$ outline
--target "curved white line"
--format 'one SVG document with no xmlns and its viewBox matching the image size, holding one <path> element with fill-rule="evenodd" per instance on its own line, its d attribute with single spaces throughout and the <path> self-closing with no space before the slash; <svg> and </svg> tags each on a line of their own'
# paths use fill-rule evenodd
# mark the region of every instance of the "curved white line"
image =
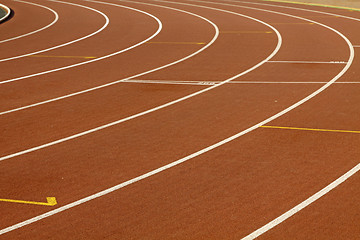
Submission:
<svg viewBox="0 0 360 240">
<path fill-rule="evenodd" d="M 167 169 L 177 165 L 190 159 L 207 151 L 210 151 L 212 147 L 214 148 L 218 147 L 214 145 L 205 149 L 169 164 L 145 174 L 95 194 L 58 208 L 56 209 L 27 220 L 11 226 L 4 229 L 0 230 L 0 235 L 4 234 L 27 225 L 56 214 L 81 204 L 102 196 L 114 191 L 163 171 Z M 276 47 L 272 53 L 264 60 L 253 67 L 233 77 L 226 80 L 221 83 L 216 85 L 194 93 L 184 97 L 160 106 L 149 110 L 115 122 L 81 133 L 82 134 L 72 135 L 77 137 L 97 131 L 111 126 L 158 110 L 172 105 L 185 100 L 222 85 L 228 82 L 257 68 L 273 57 L 279 50 L 281 46 L 282 40 L 280 33 L 272 26 L 260 20 L 247 16 L 237 13 L 220 9 L 196 5 L 182 3 L 182 5 L 186 5 L 210 9 L 217 11 L 220 11 L 240 16 L 254 20 L 267 26 L 271 28 L 276 34 L 278 38 L 278 42 Z M 219 31 L 215 24 L 207 20 L 210 23 L 215 27 L 217 36 L 219 33 Z M 54 142 L 50 146 L 55 144 L 60 143 L 60 140 Z M 42 147 L 32 150 L 33 151 L 46 147 L 43 144 Z M 73 137 L 69 137 L 66 141 L 75 138 Z M 23 151 L 22 155 L 23 154 L 32 151 Z M 0 161 L 6 159 L 0 158 Z M 178 11 L 186 12 L 182 10 L 178 10 Z M 15 156 L 21 155 L 20 153 Z M 190 13 L 188 13 L 194 15 L 196 14 Z M 153 4 L 147 4 L 150 5 L 155 5 Z M 174 8 L 166 7 L 172 9 Z M 200 17 L 204 19 L 203 17 L 199 16 Z M 14 157 L 14 155 L 10 157 Z"/>
<path fill-rule="evenodd" d="M 41 50 L 25 54 L 7 58 L 1 59 L 0 58 L 0 62 L 4 62 L 7 61 L 21 58 L 41 53 L 56 49 L 84 40 L 93 36 L 99 33 L 105 29 L 108 25 L 110 21 L 109 22 L 109 18 L 105 14 L 98 10 L 85 6 L 77 4 L 66 2 L 55 0 L 47 0 L 50 1 L 75 6 L 87 9 L 98 13 L 104 17 L 105 19 L 105 23 L 101 28 L 96 31 L 92 33 L 77 39 L 56 46 Z"/>
<path fill-rule="evenodd" d="M 5 11 L 6 9 L 6 13 L 1 19 L 0 17 L 0 22 L 1 22 L 8 18 L 11 13 L 10 7 L 9 9 L 6 5 L 0 4 L 0 7 L 4 9 Z"/>
<path fill-rule="evenodd" d="M 42 75 L 67 69 L 91 63 L 105 59 L 114 56 L 132 49 L 137 47 L 141 45 L 155 37 L 161 30 L 162 28 L 162 24 L 160 20 L 154 16 L 146 12 L 133 8 L 119 5 L 115 4 L 107 3 L 98 1 L 84 0 L 85 1 L 93 2 L 95 3 L 111 5 L 124 8 L 142 13 L 149 16 L 154 19 L 158 23 L 159 27 L 157 31 L 151 36 L 144 40 L 125 49 L 106 55 L 92 60 L 62 67 L 42 72 L 15 78 L 3 81 L 0 82 L 0 85 L 29 78 Z M 48 0 L 51 1 L 57 1 L 55 0 Z"/>
<path fill-rule="evenodd" d="M 33 5 L 44 8 L 50 11 L 54 14 L 55 17 L 53 21 L 49 24 L 41 28 L 25 34 L 18 36 L 3 40 L 0 41 L 0 43 L 2 43 L 10 41 L 24 37 L 31 35 L 35 33 L 37 33 L 46 29 L 50 27 L 56 23 L 58 21 L 59 17 L 57 13 L 57 12 L 50 8 L 42 5 L 29 2 L 27 2 L 19 0 L 15 0 L 13 1 L 24 3 Z"/>
</svg>

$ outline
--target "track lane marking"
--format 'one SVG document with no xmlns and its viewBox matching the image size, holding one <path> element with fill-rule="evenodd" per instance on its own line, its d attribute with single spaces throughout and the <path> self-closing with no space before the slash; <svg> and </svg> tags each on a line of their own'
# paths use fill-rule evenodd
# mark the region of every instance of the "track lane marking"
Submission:
<svg viewBox="0 0 360 240">
<path fill-rule="evenodd" d="M 93 36 L 99 33 L 105 29 L 108 25 L 110 21 L 106 14 L 105 14 L 100 11 L 83 5 L 66 2 L 64 2 L 57 0 L 49 0 L 47 1 L 71 5 L 87 9 L 95 12 L 100 14 L 101 15 L 105 18 L 105 22 L 103 26 L 94 32 L 85 36 L 82 37 L 56 46 L 41 50 L 29 53 L 7 58 L 1 59 L 0 58 L 0 62 L 4 62 L 7 61 L 21 58 L 41 53 L 49 51 L 56 49 L 73 44 L 74 43 L 84 40 Z M 4 82 L 0 82 L 0 84 L 2 83 Z"/>
<path fill-rule="evenodd" d="M 226 139 L 183 158 L 149 172 L 120 184 L 82 199 L 76 201 L 54 210 L 35 217 L 11 226 L 7 228 L 0 230 L 0 235 L 48 217 L 84 203 L 102 196 L 114 191 L 141 180 L 166 170 L 200 155 L 210 151 L 237 138 L 262 126 L 287 113 L 288 112 L 304 103 L 320 93 L 341 77 L 349 68 L 354 58 L 354 50 L 350 41 L 342 34 L 336 30 L 330 27 L 320 23 L 316 23 L 336 33 L 344 39 L 349 46 L 350 54 L 348 62 L 344 68 L 331 80 L 326 84 L 311 94 L 287 108 L 280 112 L 257 124 Z M 266 10 L 261 10 L 263 11 L 272 12 L 276 14 L 291 16 L 292 15 Z M 174 3 L 177 4 L 199 6 L 199 5 L 180 3 Z M 200 7 L 211 9 L 216 9 L 214 8 L 203 6 Z M 231 12 L 221 9 L 217 9 L 217 10 L 225 12 Z M 275 54 L 278 51 L 275 51 L 271 54 Z M 305 21 L 314 21 L 308 19 Z M 165 2 L 161 1 L 157 0 L 157 2 Z M 280 37 L 281 40 L 281 34 L 277 36 Z M 280 48 L 278 41 L 278 48 Z M 267 59 L 262 62 L 268 61 Z M 207 89 L 215 88 L 213 87 Z M 278 34 L 277 30 L 275 29 Z M 292 16 L 298 18 L 298 17 Z"/>
<path fill-rule="evenodd" d="M 4 199 L 0 199 L 0 202 L 3 202 L 18 203 L 26 204 L 37 205 L 49 206 L 53 206 L 57 205 L 57 201 L 55 197 L 46 197 L 47 201 L 48 202 L 42 202 L 28 201 L 20 200 Z"/>
<path fill-rule="evenodd" d="M 304 64 L 345 64 L 348 62 L 344 61 L 268 61 L 268 63 L 287 63 Z"/>
<path fill-rule="evenodd" d="M 279 25 L 314 25 L 314 23 L 304 23 L 300 22 L 298 23 L 272 23 L 270 24 Z"/>
<path fill-rule="evenodd" d="M 265 34 L 273 33 L 272 31 L 220 31 L 221 34 L 258 34 L 267 33 Z"/>
<path fill-rule="evenodd" d="M 36 6 L 44 8 L 50 11 L 54 14 L 55 17 L 53 21 L 49 24 L 41 28 L 28 33 L 24 34 L 18 36 L 3 40 L 0 41 L 0 43 L 2 43 L 14 40 L 21 38 L 37 33 L 46 29 L 50 27 L 56 23 L 58 21 L 59 17 L 57 13 L 57 12 L 50 8 L 42 5 L 29 2 L 18 0 L 14 0 L 12 1 L 19 2 Z"/>
<path fill-rule="evenodd" d="M 221 83 L 221 81 L 209 81 L 201 80 L 187 81 L 167 80 L 149 80 L 135 79 L 132 79 L 123 81 L 125 83 L 134 83 L 155 84 L 167 84 L 194 85 L 215 85 L 219 83 Z M 325 84 L 328 82 L 280 82 L 282 81 L 276 82 L 256 81 L 238 81 L 234 80 L 227 83 L 228 84 Z M 336 82 L 333 84 L 360 84 L 360 82 Z"/>
<path fill-rule="evenodd" d="M 90 56 L 60 56 L 44 55 L 32 55 L 27 57 L 42 58 L 74 58 L 89 59 L 93 59 L 98 57 Z"/>
<path fill-rule="evenodd" d="M 325 132 L 343 133 L 353 133 L 360 134 L 360 131 L 346 130 L 341 130 L 323 129 L 319 129 L 307 128 L 289 127 L 275 126 L 271 126 L 265 125 L 267 126 L 261 126 L 261 128 L 278 129 L 295 130 L 308 131 Z"/>
<path fill-rule="evenodd" d="M 149 44 L 172 44 L 185 45 L 189 45 L 187 44 L 194 45 L 203 45 L 207 43 L 203 42 L 156 42 L 150 41 L 152 42 L 146 42 Z"/>
<path fill-rule="evenodd" d="M 162 28 L 162 24 L 161 21 L 154 16 L 148 13 L 134 8 L 123 6 L 117 4 L 113 4 L 105 2 L 96 1 L 88 0 L 83 0 L 86 1 L 101 4 L 111 5 L 124 8 L 130 10 L 142 13 L 152 18 L 157 22 L 158 26 L 159 26 L 157 30 L 154 34 L 142 41 L 138 43 L 126 48 L 110 54 L 86 61 L 54 69 L 45 71 L 20 77 L 15 78 L 1 81 L 0 84 L 5 84 L 25 79 L 50 73 L 64 70 L 80 66 L 87 64 L 105 59 L 122 53 L 128 51 L 141 45 L 152 39 L 156 36 L 158 35 Z M 55 0 L 48 0 L 51 1 L 57 1 Z"/>
</svg>

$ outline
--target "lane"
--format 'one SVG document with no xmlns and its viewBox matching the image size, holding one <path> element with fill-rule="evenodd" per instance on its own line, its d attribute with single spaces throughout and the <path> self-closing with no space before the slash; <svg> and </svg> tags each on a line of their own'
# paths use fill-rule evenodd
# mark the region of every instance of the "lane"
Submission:
<svg viewBox="0 0 360 240">
<path fill-rule="evenodd" d="M 167 159 L 175 158 L 180 155 L 186 155 L 186 148 L 190 153 L 193 145 L 198 148 L 208 141 L 217 141 L 216 138 L 221 139 L 221 134 L 227 135 L 234 132 L 234 128 L 246 128 L 245 126 L 257 119 L 263 119 L 265 115 L 271 115 L 271 112 L 276 112 L 291 104 L 296 98 L 300 98 L 307 94 L 313 92 L 314 88 L 300 89 L 297 87 L 291 92 L 288 87 L 284 87 L 280 95 L 278 88 L 271 91 L 268 86 L 261 89 L 257 88 L 251 89 L 235 89 L 231 86 L 224 86 L 216 91 L 202 96 L 201 99 L 194 99 L 190 102 L 186 102 L 169 113 L 162 113 L 146 116 L 146 121 L 139 121 L 137 126 L 134 120 L 129 126 L 120 125 L 128 131 L 117 136 L 127 136 L 126 141 L 116 138 L 109 138 L 110 134 L 114 134 L 116 128 L 109 130 L 107 135 L 100 138 L 107 144 L 99 147 L 101 149 L 95 149 L 100 143 L 100 139 L 94 136 L 93 145 L 82 146 L 90 149 L 95 153 L 102 149 L 111 153 L 110 158 L 102 158 L 103 162 L 100 167 L 105 168 L 104 163 L 108 164 L 109 174 L 105 174 L 103 170 L 100 175 L 99 165 L 95 163 L 89 163 L 89 157 L 94 157 L 92 153 L 86 156 L 82 163 L 78 162 L 78 166 L 74 172 L 81 171 L 85 162 L 96 167 L 98 172 L 99 176 L 92 176 L 94 187 L 102 187 L 98 185 L 107 180 L 99 177 L 105 175 L 109 175 L 114 181 L 133 171 L 141 172 L 140 167 L 151 169 L 150 164 L 159 163 Z M 125 221 L 118 221 L 116 226 L 102 225 L 97 222 L 97 226 L 93 226 L 94 222 L 82 222 L 82 226 L 87 225 L 82 232 L 83 236 L 101 236 L 105 236 L 111 239 L 121 236 L 133 237 L 146 234 L 151 237 L 162 236 L 171 233 L 173 237 L 175 233 L 177 237 L 186 236 L 194 237 L 199 236 L 206 236 L 207 232 L 196 231 L 200 229 L 205 229 L 213 233 L 222 226 L 225 232 L 233 236 L 234 232 L 239 235 L 245 233 L 238 231 L 232 224 L 229 228 L 224 228 L 224 223 L 228 224 L 229 215 L 224 214 L 218 209 L 222 209 L 221 206 L 232 206 L 233 208 L 227 209 L 227 213 L 238 213 L 241 205 L 228 203 L 234 202 L 233 198 L 219 201 L 215 196 L 223 194 L 224 184 L 219 184 L 219 178 L 225 181 L 231 179 L 232 174 L 239 175 L 234 166 L 230 167 L 226 167 L 223 172 L 220 167 L 225 160 L 230 159 L 233 164 L 238 165 L 237 157 L 242 157 L 244 153 L 237 152 L 243 150 L 240 146 L 244 146 L 244 149 L 253 149 L 257 151 L 259 150 L 253 147 L 251 140 L 248 148 L 243 145 L 231 146 L 228 151 L 215 150 L 207 155 L 209 162 L 217 164 L 210 169 L 216 174 L 212 175 L 209 171 L 204 171 L 203 181 L 198 185 L 193 185 L 199 175 L 199 168 L 198 161 L 191 161 L 190 167 L 185 164 L 178 168 L 186 167 L 180 172 L 176 168 L 149 179 L 160 180 L 149 187 L 139 184 L 124 189 L 132 191 L 137 185 L 141 190 L 132 195 L 126 195 L 125 203 L 114 206 L 106 202 L 110 198 L 101 198 L 96 201 L 97 210 L 99 206 L 106 206 L 101 209 L 103 221 L 114 217 L 113 214 L 121 209 L 121 214 L 116 215 L 116 219 L 121 220 L 128 219 Z M 158 200 L 160 196 L 165 196 L 169 201 L 172 210 L 176 210 L 180 218 L 176 226 L 170 225 L 167 219 L 171 218 L 174 223 L 174 212 L 160 204 Z M 47 224 L 42 225 L 35 223 L 32 228 L 44 230 L 44 234 L 49 234 L 58 233 L 57 230 Z M 216 209 L 216 216 L 221 222 L 220 226 L 218 221 L 214 221 L 214 211 L 208 211 L 209 205 L 204 206 L 204 201 L 195 201 L 199 199 L 199 194 L 202 196 L 206 195 L 212 205 L 211 209 Z M 89 213 L 90 207 L 94 215 L 93 205 L 90 203 L 84 207 L 78 207 L 76 212 L 84 217 Z M 241 180 L 235 179 L 233 184 L 227 188 L 228 192 L 232 194 L 242 188 L 238 187 Z M 67 220 L 66 217 L 74 214 L 74 211 L 55 216 L 54 217 L 60 224 Z M 121 166 L 115 170 L 110 161 L 114 161 L 118 164 L 127 164 L 125 159 L 131 159 L 132 166 Z M 67 235 L 74 234 L 73 229 L 63 225 L 61 229 L 62 236 Z M 185 215 L 192 215 L 193 222 L 196 221 L 199 223 L 193 227 L 187 224 Z M 12 233 L 8 236 L 15 237 L 30 233 L 24 230 Z M 259 171 L 249 171 L 253 168 L 248 161 L 248 168 L 244 172 L 249 174 L 254 177 L 251 173 L 258 174 Z M 198 192 L 189 199 L 187 194 L 190 187 Z M 117 199 L 123 191 L 112 193 L 111 201 Z M 209 176 L 222 176 L 213 178 L 214 185 L 209 188 Z M 153 225 L 150 229 L 148 215 L 158 224 Z M 279 106 L 273 103 L 274 98 L 278 99 L 279 95 L 282 97 Z M 73 186 L 72 190 L 66 189 L 73 193 L 80 191 L 79 186 Z M 86 151 L 79 150 L 79 146 L 70 146 L 77 149 L 77 155 Z M 24 161 L 34 163 L 29 154 Z M 202 116 L 193 118 L 199 110 L 201 110 Z M 206 211 L 192 211 L 201 206 Z M 73 176 L 72 182 L 82 182 L 78 180 L 74 180 L 79 174 Z M 110 144 L 114 144 L 112 149 L 104 148 Z M 222 132 L 217 137 L 213 137 L 215 132 Z M 73 157 L 78 161 L 82 157 L 78 155 Z M 313 36 L 319 41 L 324 40 L 318 36 Z M 14 161 L 5 161 L 4 164 L 12 164 Z M 270 165 L 261 167 L 268 171 Z M 139 221 L 144 227 L 139 230 Z M 273 176 L 269 173 L 266 177 L 271 179 Z M 215 151 L 219 151 L 217 156 L 212 155 Z M 144 139 L 144 132 L 150 137 Z M 118 163 L 119 156 L 123 156 L 120 163 Z M 255 106 L 254 101 L 259 101 L 259 105 Z M 241 101 L 233 101 L 241 96 Z M 267 142 L 267 138 L 262 139 L 254 138 Z M 74 221 L 69 220 L 73 225 L 78 223 Z M 126 222 L 130 223 L 125 226 L 120 224 Z M 282 207 L 287 206 L 288 202 L 282 204 Z M 265 111 L 258 114 L 260 108 Z M 170 115 L 171 118 L 164 118 L 165 115 Z M 198 126 L 209 126 L 200 129 Z M 49 155 L 55 152 L 46 151 Z M 223 157 L 230 153 L 229 158 Z M 242 105 L 240 104 L 245 102 L 249 105 Z M 209 118 L 214 122 L 209 124 Z M 87 187 L 93 183 L 87 182 Z M 243 191 L 237 196 L 243 196 Z M 213 225 L 208 225 L 211 219 Z M 264 97 L 265 92 L 270 96 Z M 261 201 L 257 194 L 255 197 Z M 209 132 L 209 127 L 214 132 Z M 334 40 L 338 37 L 334 34 Z M 241 105 L 244 109 L 238 109 Z M 245 135 L 251 138 L 253 135 Z M 120 147 L 120 144 L 124 144 L 124 147 Z M 220 158 L 223 161 L 215 161 Z M 97 171 L 91 171 L 86 173 L 92 173 Z M 123 213 L 129 210 L 127 215 Z M 41 223 L 47 223 L 47 219 Z M 163 193 L 167 190 L 168 195 Z M 205 217 L 204 212 L 209 214 Z M 45 232 L 44 226 L 48 227 Z M 121 230 L 116 232 L 115 228 Z M 185 229 L 180 226 L 187 226 Z M 90 232 L 85 229 L 92 229 Z M 161 143 L 166 141 L 166 145 Z M 67 149 L 67 154 L 71 153 Z M 279 163 L 279 168 L 283 165 Z M 233 211 L 235 207 L 238 211 Z M 134 213 L 138 213 L 135 218 Z M 231 177 L 227 180 L 226 176 Z M 264 182 L 268 181 L 265 177 Z M 206 119 L 204 116 L 210 116 Z M 253 217 L 253 211 L 250 216 Z M 203 221 L 197 221 L 199 218 Z M 186 125 L 187 131 L 184 130 Z M 139 150 L 135 151 L 134 147 Z M 192 136 L 188 136 L 190 132 Z M 57 163 L 61 161 L 53 161 Z M 200 165 L 207 167 L 208 165 Z M 128 214 L 132 213 L 132 217 Z M 175 177 L 180 176 L 180 179 Z M 211 100 L 211 98 L 218 101 Z M 169 140 L 172 141 L 170 145 Z M 189 174 L 190 176 L 183 176 Z"/>
</svg>

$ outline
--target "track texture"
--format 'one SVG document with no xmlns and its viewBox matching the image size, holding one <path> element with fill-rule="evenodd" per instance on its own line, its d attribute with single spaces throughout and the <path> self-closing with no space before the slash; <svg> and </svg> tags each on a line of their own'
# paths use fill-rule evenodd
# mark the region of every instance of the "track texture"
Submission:
<svg viewBox="0 0 360 240">
<path fill-rule="evenodd" d="M 176 0 L 172 1 L 151 0 L 127 1 L 108 0 L 98 1 L 67 0 L 61 1 L 39 0 L 15 1 L 3 0 L 15 13 L 11 20 L 0 24 L 0 231 L 0 239 L 279 239 L 360 239 L 360 180 L 358 175 L 360 154 L 360 60 L 360 12 L 356 11 L 282 2 L 225 0 L 219 1 Z M 58 204 L 51 206 L 33 204 L 45 201 L 46 197 L 55 197 Z M 27 203 L 16 203 L 11 200 L 21 200 Z"/>
</svg>

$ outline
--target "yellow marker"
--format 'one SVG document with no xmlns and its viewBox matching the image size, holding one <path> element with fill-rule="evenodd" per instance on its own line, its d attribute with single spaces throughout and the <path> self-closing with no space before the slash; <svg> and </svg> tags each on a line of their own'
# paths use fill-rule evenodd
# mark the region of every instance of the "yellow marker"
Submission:
<svg viewBox="0 0 360 240">
<path fill-rule="evenodd" d="M 249 34 L 264 33 L 274 33 L 271 31 L 220 31 L 220 33 L 227 33 L 232 34 L 230 33 L 239 34 Z"/>
<path fill-rule="evenodd" d="M 279 25 L 301 25 L 305 24 L 312 25 L 316 23 L 309 22 L 311 23 L 307 22 L 301 23 L 297 22 L 298 23 L 272 23 L 270 24 Z"/>
<path fill-rule="evenodd" d="M 89 59 L 93 59 L 97 57 L 89 56 L 59 56 L 43 55 L 30 55 L 29 57 L 47 58 L 78 58 Z"/>
<path fill-rule="evenodd" d="M 195 44 L 202 45 L 206 43 L 203 42 L 148 42 L 146 43 L 153 44 Z"/>
<path fill-rule="evenodd" d="M 271 126 L 260 126 L 263 128 L 281 129 L 296 130 L 311 131 L 328 132 L 345 133 L 356 133 L 360 134 L 360 131 L 343 130 L 339 130 L 321 129 L 303 128 L 289 127 Z"/>
<path fill-rule="evenodd" d="M 47 201 L 46 203 L 42 202 L 25 201 L 19 200 L 4 199 L 0 199 L 0 201 L 6 202 L 19 203 L 28 204 L 41 205 L 50 206 L 54 206 L 58 203 L 57 202 L 55 197 L 46 197 Z"/>
</svg>

